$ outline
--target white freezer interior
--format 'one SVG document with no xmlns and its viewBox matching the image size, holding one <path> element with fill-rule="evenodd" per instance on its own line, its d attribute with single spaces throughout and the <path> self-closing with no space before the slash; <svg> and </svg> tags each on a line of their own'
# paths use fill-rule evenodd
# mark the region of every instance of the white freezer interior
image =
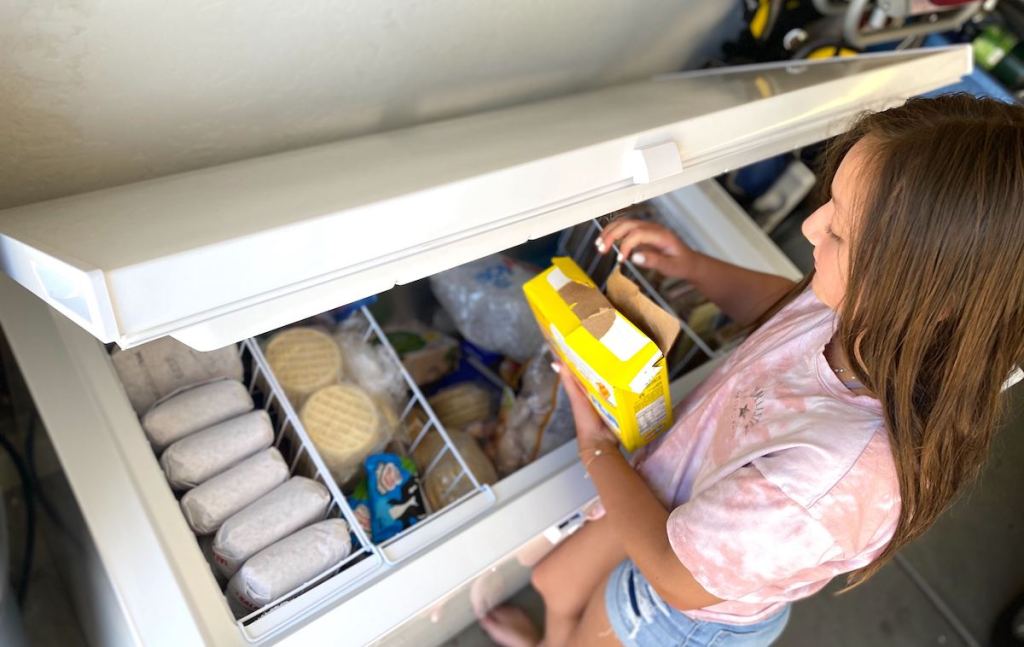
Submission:
<svg viewBox="0 0 1024 647">
<path fill-rule="evenodd" d="M 243 644 L 251 640 L 287 644 L 328 643 L 342 635 L 346 643 L 363 644 L 387 635 L 389 644 L 423 644 L 439 641 L 473 619 L 472 608 L 496 603 L 525 584 L 529 567 L 578 524 L 578 513 L 595 495 L 576 458 L 574 442 L 561 447 L 492 486 L 494 501 L 484 509 L 437 519 L 432 533 L 444 532 L 442 540 L 392 566 L 364 563 L 366 575 L 329 580 L 285 607 L 285 621 L 261 622 L 242 628 L 236 623 L 182 515 L 113 370 L 103 344 L 6 278 L 0 296 L 7 307 L 4 324 L 93 536 L 131 633 L 146 644 Z M 739 264 L 795 277 L 795 269 L 716 183 L 705 182 L 657 199 L 658 208 L 675 222 L 691 244 Z M 699 377 L 693 374 L 673 384 L 676 398 Z"/>
</svg>

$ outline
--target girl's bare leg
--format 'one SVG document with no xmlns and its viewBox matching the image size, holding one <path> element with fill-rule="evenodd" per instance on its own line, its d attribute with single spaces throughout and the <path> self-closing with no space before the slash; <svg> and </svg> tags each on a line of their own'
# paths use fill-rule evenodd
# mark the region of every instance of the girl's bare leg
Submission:
<svg viewBox="0 0 1024 647">
<path fill-rule="evenodd" d="M 545 602 L 545 647 L 560 647 L 568 643 L 571 634 L 578 624 L 595 590 L 600 587 L 603 595 L 603 584 L 611 571 L 626 558 L 626 553 L 612 532 L 610 525 L 604 518 L 586 524 L 543 559 L 534 569 L 531 582 Z M 481 624 L 499 644 L 516 645 L 529 644 L 535 640 L 536 632 L 526 632 L 520 629 L 525 616 L 521 610 L 497 609 Z"/>
</svg>

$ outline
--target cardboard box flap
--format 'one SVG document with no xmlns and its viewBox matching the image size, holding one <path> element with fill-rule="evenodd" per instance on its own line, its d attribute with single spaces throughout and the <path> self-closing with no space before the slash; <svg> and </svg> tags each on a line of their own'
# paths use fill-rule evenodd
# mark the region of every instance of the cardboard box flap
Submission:
<svg viewBox="0 0 1024 647">
<path fill-rule="evenodd" d="M 654 341 L 663 354 L 667 356 L 680 331 L 680 323 L 675 315 L 664 310 L 642 293 L 636 284 L 625 277 L 617 265 L 609 276 L 605 291 L 608 301 L 632 322 L 638 328 Z"/>
<path fill-rule="evenodd" d="M 559 289 L 558 293 L 580 320 L 582 326 L 597 339 L 601 339 L 610 329 L 615 320 L 615 310 L 598 288 L 570 280 Z"/>
</svg>

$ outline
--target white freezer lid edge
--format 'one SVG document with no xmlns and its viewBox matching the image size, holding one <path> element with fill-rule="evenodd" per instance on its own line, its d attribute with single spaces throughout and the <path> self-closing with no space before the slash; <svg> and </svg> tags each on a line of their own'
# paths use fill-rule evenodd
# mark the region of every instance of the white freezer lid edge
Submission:
<svg viewBox="0 0 1024 647">
<path fill-rule="evenodd" d="M 0 263 L 8 274 L 100 339 L 130 347 L 166 334 L 202 350 L 209 350 L 428 275 L 740 166 L 833 135 L 850 116 L 953 82 L 971 69 L 970 48 L 964 46 L 807 63 L 785 63 L 678 75 L 235 163 L 0 212 Z"/>
</svg>

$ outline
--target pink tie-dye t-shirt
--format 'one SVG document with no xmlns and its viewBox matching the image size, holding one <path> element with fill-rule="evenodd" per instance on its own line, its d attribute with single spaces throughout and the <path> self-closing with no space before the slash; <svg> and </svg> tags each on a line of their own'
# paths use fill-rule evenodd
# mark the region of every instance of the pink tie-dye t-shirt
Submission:
<svg viewBox="0 0 1024 647">
<path fill-rule="evenodd" d="M 822 350 L 834 331 L 834 313 L 807 290 L 756 331 L 678 407 L 676 424 L 666 435 L 636 457 L 637 468 L 656 494 L 672 510 L 666 528 L 675 554 L 705 589 L 725 601 L 687 614 L 699 619 L 738 624 L 753 623 L 773 615 L 787 602 L 817 593 L 834 576 L 860 568 L 879 555 L 894 533 L 900 504 L 897 476 L 878 400 L 849 392 L 829 367 Z"/>
</svg>

